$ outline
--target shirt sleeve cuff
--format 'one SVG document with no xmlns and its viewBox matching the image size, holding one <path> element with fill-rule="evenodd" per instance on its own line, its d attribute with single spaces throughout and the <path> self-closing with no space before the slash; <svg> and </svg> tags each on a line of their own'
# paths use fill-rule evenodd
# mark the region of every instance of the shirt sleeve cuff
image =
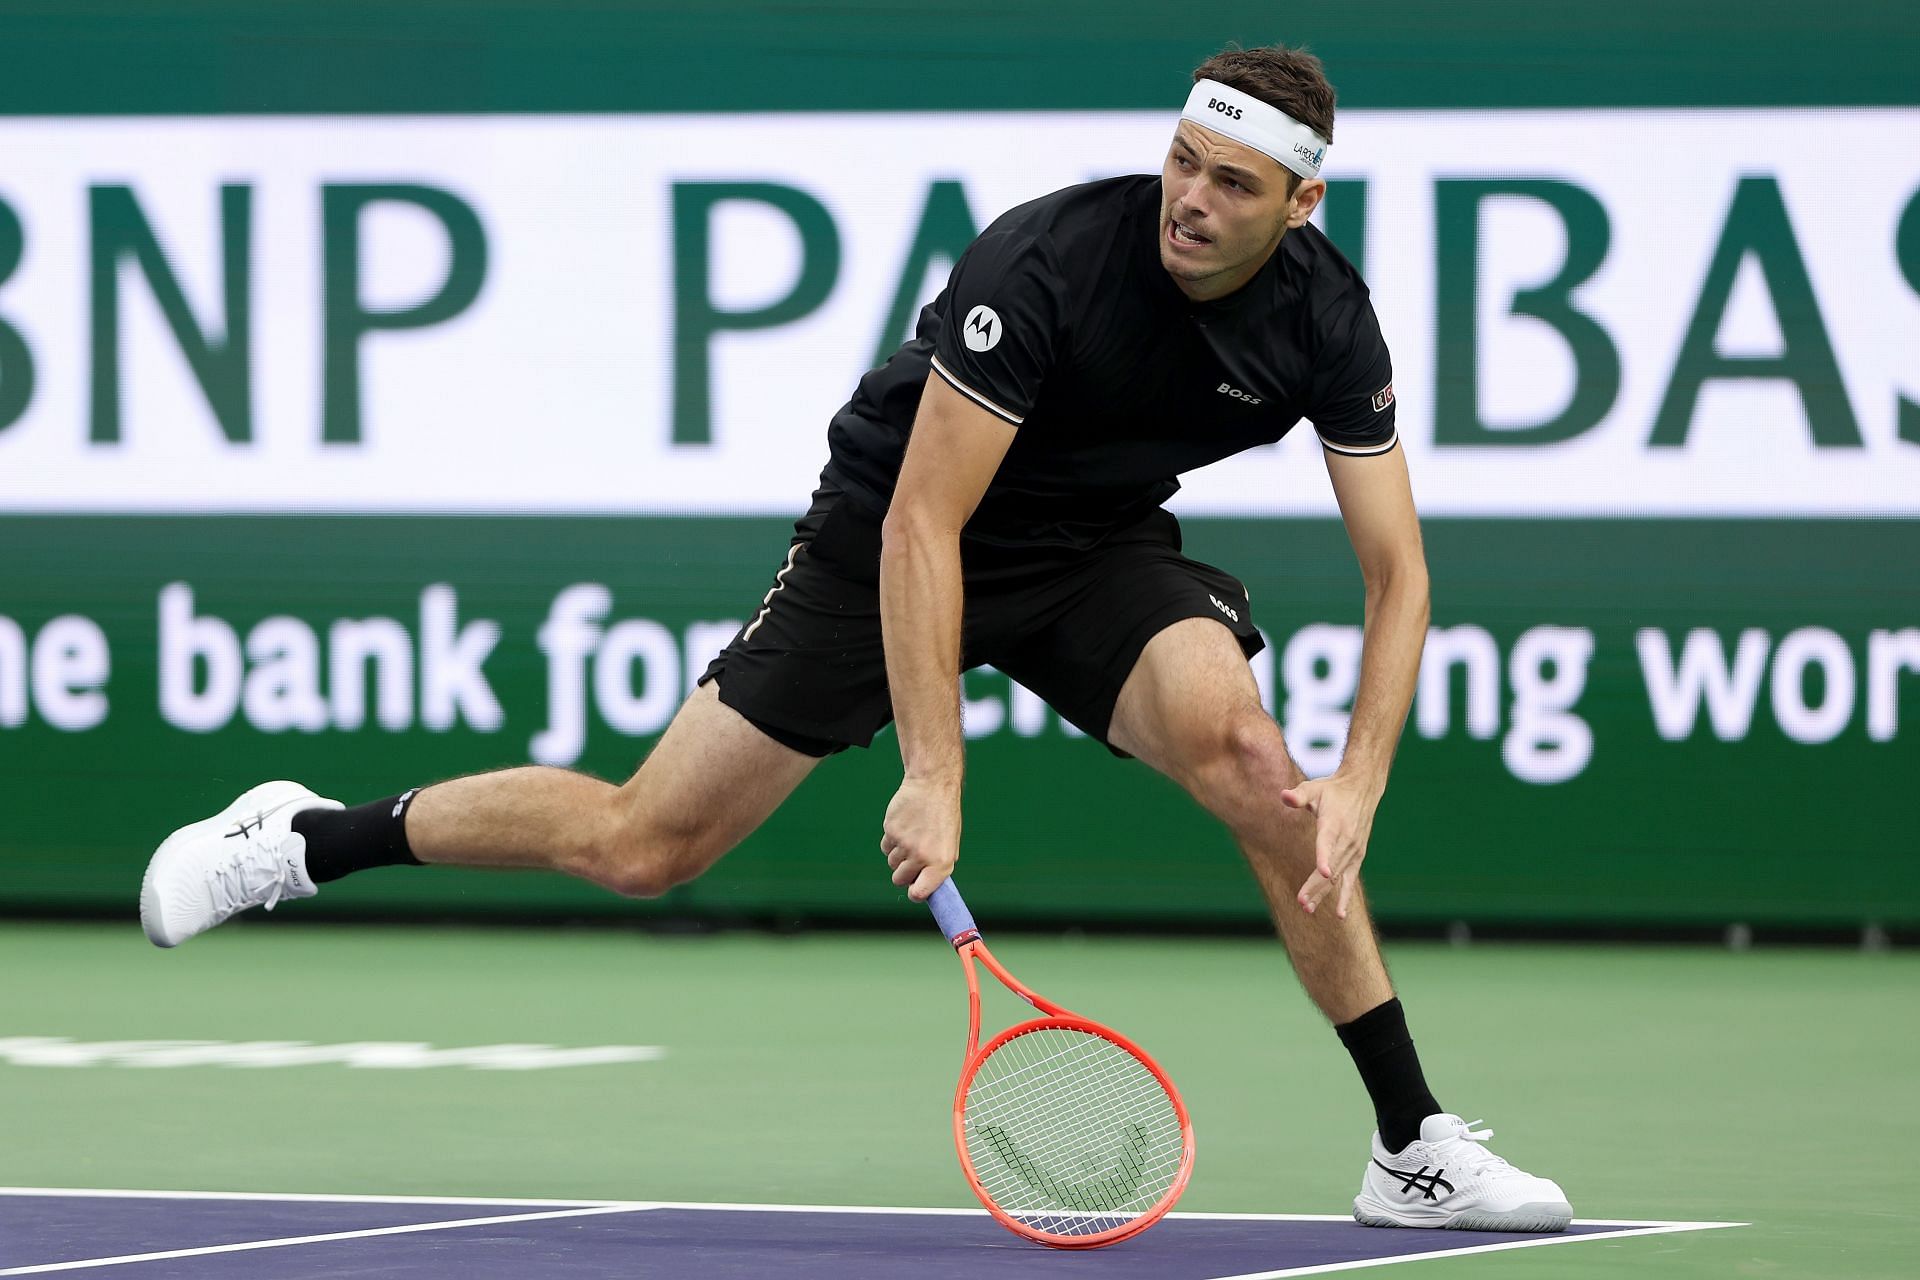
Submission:
<svg viewBox="0 0 1920 1280">
<path fill-rule="evenodd" d="M 1398 444 L 1397 432 L 1382 443 L 1374 444 L 1357 444 L 1336 442 L 1329 439 L 1323 434 L 1319 437 L 1324 449 L 1339 454 L 1358 457 L 1382 455 L 1393 450 Z"/>
<path fill-rule="evenodd" d="M 1014 425 L 1023 424 L 1024 417 L 1011 411 L 969 386 L 944 366 L 937 355 L 932 357 L 932 367 L 939 376 L 957 391 L 966 396 L 997 416 Z"/>
</svg>

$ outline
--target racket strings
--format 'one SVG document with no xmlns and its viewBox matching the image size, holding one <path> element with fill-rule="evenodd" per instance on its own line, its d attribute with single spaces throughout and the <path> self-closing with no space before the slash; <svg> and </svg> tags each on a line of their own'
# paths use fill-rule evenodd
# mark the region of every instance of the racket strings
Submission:
<svg viewBox="0 0 1920 1280">
<path fill-rule="evenodd" d="M 1007 1041 L 979 1064 L 966 1095 L 964 1117 L 970 1158 L 977 1178 L 995 1206 L 1037 1228 L 1063 1235 L 1090 1235 L 1116 1227 L 1151 1210 L 1177 1180 L 1184 1156 L 1184 1134 L 1174 1103 L 1157 1078 L 1132 1053 L 1099 1035 L 1058 1026 L 1040 1028 Z"/>
<path fill-rule="evenodd" d="M 1112 1051 L 1110 1057 L 1103 1058 L 1094 1072 L 1082 1071 L 1076 1078 L 1064 1075 L 1088 1064 L 1069 1060 L 1083 1051 L 1077 1043 L 1069 1051 L 1053 1053 L 1003 1078 L 1002 1084 L 1011 1084 L 998 1095 L 1005 1109 L 1018 1116 L 1023 1104 L 1029 1117 L 1044 1114 L 1058 1145 L 1058 1138 L 1075 1139 L 1082 1148 L 1120 1124 L 1123 1130 L 1138 1128 L 1143 1136 L 1147 1126 L 1121 1122 L 1118 1117 L 1144 1106 L 1150 1111 L 1165 1098 L 1158 1083 L 1143 1069 L 1124 1052 L 1095 1037 L 1088 1037 Z M 1179 1130 L 1169 1102 L 1165 1108 L 1169 1124 Z M 1070 1100 L 1071 1109 L 1054 1110 Z M 1073 1091 L 1070 1099 L 1064 1094 L 1069 1088 Z"/>
<path fill-rule="evenodd" d="M 1023 1087 L 997 1099 L 998 1105 L 973 1107 L 973 1131 L 999 1162 L 988 1181 L 990 1192 L 1003 1208 L 1039 1212 L 1059 1210 L 1079 1215 L 1098 1214 L 1124 1221 L 1151 1208 L 1164 1193 L 1179 1165 L 1182 1149 L 1180 1127 L 1159 1085 L 1125 1053 L 1109 1046 L 1091 1071 L 1088 1063 L 1070 1061 L 1079 1054 L 1054 1053 L 1022 1067 Z M 1083 1231 L 1105 1230 L 1109 1223 L 1080 1221 L 1068 1226 Z M 1049 1081 L 1049 1073 L 1073 1073 Z"/>
</svg>

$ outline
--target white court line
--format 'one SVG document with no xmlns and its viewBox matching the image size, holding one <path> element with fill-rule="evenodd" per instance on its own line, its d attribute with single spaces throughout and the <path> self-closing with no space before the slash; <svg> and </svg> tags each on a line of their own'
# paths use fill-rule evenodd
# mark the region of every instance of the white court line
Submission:
<svg viewBox="0 0 1920 1280">
<path fill-rule="evenodd" d="M 1323 1274 L 1436 1259 L 1538 1247 L 1682 1232 L 1746 1226 L 1751 1224 L 1734 1222 L 1694 1222 L 1644 1225 L 1629 1229 L 1594 1232 L 1576 1235 L 1542 1234 L 1539 1238 L 1398 1255 L 1220 1277 L 1214 1280 L 1281 1280 L 1285 1278 Z M 1576 1218 L 1573 1225 L 1598 1225 Z M 1351 1221 L 1350 1216 L 1331 1220 Z"/>
<path fill-rule="evenodd" d="M 515 1205 L 565 1208 L 727 1210 L 790 1213 L 874 1214 L 949 1216 L 983 1216 L 987 1211 L 977 1207 L 885 1206 L 739 1202 L 698 1202 L 597 1199 L 564 1200 L 514 1196 L 472 1197 L 333 1194 L 34 1187 L 0 1187 L 0 1196 L 93 1197 L 398 1204 Z M 1167 1218 L 1195 1220 L 1337 1222 L 1351 1221 L 1351 1214 L 1306 1214 L 1188 1211 L 1174 1211 Z M 1746 1222 L 1669 1220 L 1575 1219 L 1574 1225 L 1676 1231 L 1748 1226 Z"/>
<path fill-rule="evenodd" d="M 509 1223 L 663 1209 L 810 1214 L 960 1216 L 985 1217 L 985 1209 L 913 1206 L 867 1206 L 661 1201 L 563 1201 L 521 1198 L 336 1195 L 318 1194 L 0 1187 L 0 1196 L 131 1198 L 392 1204 L 529 1205 L 567 1206 L 555 1211 L 382 1228 L 0 1270 L 0 1276 L 26 1275 L 109 1265 L 358 1238 Z M 1581 1235 L 1545 1235 L 1532 1239 L 1227 1276 L 1216 1280 L 1276 1280 L 1441 1258 L 1571 1243 L 1746 1226 L 1743 1222 L 1574 1219 L 1574 1225 L 1615 1228 Z M 1351 1215 L 1175 1212 L 1169 1218 L 1206 1221 L 1351 1222 Z"/>
<path fill-rule="evenodd" d="M 564 1208 L 610 1207 L 615 1206 L 646 1207 L 653 1203 L 610 1200 L 563 1200 L 508 1196 L 474 1197 L 183 1191 L 170 1190 L 16 1187 L 0 1187 L 0 1196 L 264 1201 L 387 1204 L 504 1205 Z"/>
<path fill-rule="evenodd" d="M 984 1208 L 850 1206 L 762 1203 L 648 1201 L 635 1203 L 651 1208 L 665 1209 L 794 1213 L 924 1215 L 955 1216 L 986 1216 Z M 1165 1215 L 1169 1219 L 1208 1221 L 1330 1222 L 1353 1222 L 1352 1214 L 1296 1214 L 1276 1213 L 1177 1211 Z M 1749 1226 L 1744 1222 L 1714 1221 L 1575 1219 L 1573 1225 L 1618 1228 L 1642 1234 Z M 1556 1240 L 1611 1238 L 1615 1233 L 1607 1232 L 1571 1237 L 1554 1236 Z M 1229 1277 L 1222 1280 L 1248 1280 L 1243 1277 Z"/>
<path fill-rule="evenodd" d="M 507 1215 L 385 1227 L 138 1254 L 94 1258 L 0 1269 L 0 1277 L 41 1274 L 181 1258 L 277 1248 L 324 1242 L 465 1228 L 629 1212 L 640 1206 L 612 1205 L 549 1211 L 540 1213 Z"/>
</svg>

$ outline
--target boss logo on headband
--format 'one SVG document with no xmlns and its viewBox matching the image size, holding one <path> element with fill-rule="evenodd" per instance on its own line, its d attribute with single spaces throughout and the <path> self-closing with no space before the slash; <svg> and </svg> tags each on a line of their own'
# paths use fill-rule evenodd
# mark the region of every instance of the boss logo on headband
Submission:
<svg viewBox="0 0 1920 1280">
<path fill-rule="evenodd" d="M 1208 107 L 1232 119 L 1239 120 L 1243 118 L 1243 112 L 1241 108 L 1211 97 L 1208 100 Z"/>
</svg>

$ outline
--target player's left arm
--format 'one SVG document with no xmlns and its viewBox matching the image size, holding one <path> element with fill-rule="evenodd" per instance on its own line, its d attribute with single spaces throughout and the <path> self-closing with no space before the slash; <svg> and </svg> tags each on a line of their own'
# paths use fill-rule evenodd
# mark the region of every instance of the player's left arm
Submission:
<svg viewBox="0 0 1920 1280">
<path fill-rule="evenodd" d="M 1361 671 L 1347 743 L 1340 768 L 1327 778 L 1305 782 L 1282 793 L 1283 803 L 1312 811 L 1317 818 L 1316 868 L 1299 890 L 1297 902 L 1310 913 L 1337 887 L 1337 915 L 1345 918 L 1395 751 L 1412 700 L 1430 617 L 1428 574 L 1404 451 L 1398 447 L 1373 456 L 1356 456 L 1329 449 L 1324 451 L 1332 486 L 1365 582 L 1365 617 Z"/>
</svg>

